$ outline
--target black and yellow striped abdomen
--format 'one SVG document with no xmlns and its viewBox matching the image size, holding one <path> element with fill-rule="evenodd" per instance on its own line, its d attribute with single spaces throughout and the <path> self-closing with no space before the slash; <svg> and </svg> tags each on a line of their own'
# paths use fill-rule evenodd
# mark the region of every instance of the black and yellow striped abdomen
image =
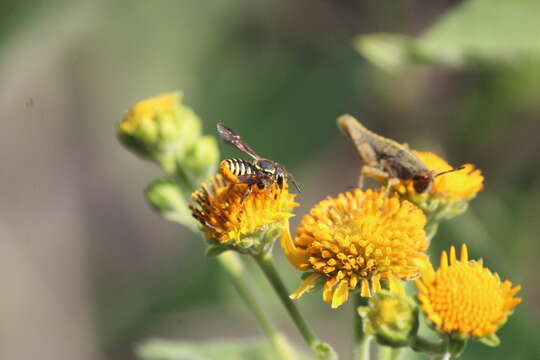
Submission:
<svg viewBox="0 0 540 360">
<path fill-rule="evenodd" d="M 235 184 L 242 183 L 246 182 L 240 179 L 239 180 L 239 176 L 244 177 L 254 177 L 256 174 L 256 170 L 252 164 L 242 159 L 234 158 L 230 159 L 226 159 L 222 161 L 219 166 L 219 173 L 229 182 Z"/>
</svg>

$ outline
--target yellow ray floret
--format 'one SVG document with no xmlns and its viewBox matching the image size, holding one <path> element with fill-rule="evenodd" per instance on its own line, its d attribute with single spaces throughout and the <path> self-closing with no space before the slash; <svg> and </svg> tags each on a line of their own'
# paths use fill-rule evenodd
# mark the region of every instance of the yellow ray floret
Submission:
<svg viewBox="0 0 540 360">
<path fill-rule="evenodd" d="M 495 333 L 504 322 L 515 306 L 521 302 L 521 298 L 515 298 L 514 295 L 520 290 L 519 286 L 512 287 L 511 281 L 501 282 L 497 274 L 493 274 L 478 261 L 468 261 L 467 247 L 463 244 L 460 259 L 457 259 L 455 248 L 451 247 L 449 257 L 446 251 L 442 251 L 440 267 L 435 271 L 430 263 L 422 272 L 422 278 L 416 281 L 422 311 L 442 332 L 459 334 L 461 336 L 481 337 Z"/>
<path fill-rule="evenodd" d="M 281 244 L 286 249 L 285 254 L 293 265 L 303 271 L 312 273 L 291 297 L 298 298 L 317 282 L 324 281 L 323 299 L 336 308 L 348 300 L 349 290 L 360 289 L 361 296 L 370 296 L 372 291 L 381 290 L 381 280 L 385 279 L 392 290 L 403 293 L 403 289 L 400 280 L 408 280 L 417 277 L 420 264 L 426 261 L 425 251 L 428 246 L 424 230 L 426 219 L 422 211 L 407 201 L 400 201 L 397 196 L 387 197 L 383 191 L 364 191 L 358 190 L 341 194 L 336 198 L 328 198 L 315 206 L 303 219 L 297 231 L 294 244 Z"/>
<path fill-rule="evenodd" d="M 246 196 L 248 186 L 244 184 L 227 184 L 220 175 L 211 178 L 209 186 L 201 185 L 201 189 L 193 193 L 192 197 L 198 203 L 199 207 L 192 207 L 193 216 L 201 223 L 205 236 L 209 239 L 213 239 L 223 244 L 233 241 L 238 242 L 244 236 L 255 232 L 264 225 L 278 223 L 288 226 L 287 219 L 293 216 L 292 209 L 298 205 L 294 200 L 295 194 L 288 193 L 288 187 L 286 183 L 281 190 L 278 185 L 274 184 L 268 188 L 259 189 L 255 185 L 251 193 Z"/>
<path fill-rule="evenodd" d="M 480 170 L 475 168 L 473 164 L 465 164 L 463 169 L 436 177 L 429 191 L 429 195 L 436 197 L 449 197 L 453 202 L 469 200 L 474 197 L 477 193 L 483 189 L 483 177 Z M 413 151 L 414 154 L 418 156 L 428 169 L 434 171 L 435 174 L 452 169 L 453 167 L 449 165 L 446 161 L 434 153 L 426 152 Z M 403 193 L 407 192 L 411 193 L 415 193 L 412 185 L 412 181 L 407 181 L 398 188 L 399 192 Z"/>
</svg>

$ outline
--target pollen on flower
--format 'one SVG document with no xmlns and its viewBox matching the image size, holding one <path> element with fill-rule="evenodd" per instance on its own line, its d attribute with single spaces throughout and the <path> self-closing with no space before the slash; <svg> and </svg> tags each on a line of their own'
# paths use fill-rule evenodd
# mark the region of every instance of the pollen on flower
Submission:
<svg viewBox="0 0 540 360">
<path fill-rule="evenodd" d="M 473 164 L 465 164 L 463 169 L 436 177 L 429 191 L 429 195 L 437 197 L 448 197 L 455 201 L 465 201 L 474 197 L 477 193 L 483 189 L 483 177 L 480 170 L 475 168 Z M 428 169 L 437 173 L 453 169 L 444 159 L 433 153 L 425 152 L 413 151 L 414 154 L 418 156 Z M 407 192 L 414 193 L 414 188 L 411 181 L 407 181 L 398 187 L 398 192 L 403 193 Z"/>
<path fill-rule="evenodd" d="M 366 297 L 381 289 L 381 279 L 387 279 L 391 290 L 403 293 L 403 288 L 400 281 L 414 279 L 419 274 L 419 265 L 425 261 L 428 244 L 424 230 L 426 219 L 422 211 L 407 201 L 400 201 L 397 196 L 387 197 L 384 191 L 358 190 L 341 194 L 336 198 L 328 198 L 319 203 L 303 219 L 297 231 L 292 252 L 285 252 L 291 263 L 301 270 L 312 273 L 291 297 L 298 298 L 313 286 L 316 281 L 324 280 L 323 299 L 336 308 L 345 302 L 351 289 L 360 289 L 360 295 Z"/>
<path fill-rule="evenodd" d="M 211 178 L 209 186 L 202 184 L 200 189 L 192 194 L 192 198 L 198 203 L 198 207 L 191 206 L 193 216 L 201 223 L 206 238 L 215 240 L 224 245 L 232 241 L 239 242 L 242 237 L 253 233 L 266 224 L 282 223 L 292 216 L 291 210 L 298 205 L 294 200 L 295 194 L 288 193 L 288 187 L 285 183 L 282 189 L 276 184 L 268 188 L 259 189 L 254 185 L 251 193 L 245 197 L 248 186 L 244 184 L 227 184 L 221 176 L 217 175 Z"/>
<path fill-rule="evenodd" d="M 446 251 L 442 251 L 439 269 L 434 270 L 431 264 L 422 270 L 422 278 L 416 281 L 422 310 L 431 321 L 442 331 L 448 333 L 454 333 L 465 336 L 481 337 L 495 333 L 504 322 L 514 307 L 522 300 L 513 296 L 520 290 L 520 286 L 513 287 L 510 281 L 501 282 L 499 276 L 490 272 L 480 261 L 468 261 L 467 247 L 463 244 L 460 259 L 457 259 L 455 248 L 451 247 L 449 257 Z"/>
</svg>

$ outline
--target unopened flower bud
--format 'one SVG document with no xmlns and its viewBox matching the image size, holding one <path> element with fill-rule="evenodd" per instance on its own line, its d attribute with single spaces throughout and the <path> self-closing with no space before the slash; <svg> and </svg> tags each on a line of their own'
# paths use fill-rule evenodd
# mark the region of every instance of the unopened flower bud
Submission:
<svg viewBox="0 0 540 360">
<path fill-rule="evenodd" d="M 146 188 L 145 192 L 147 199 L 155 210 L 168 220 L 180 223 L 192 229 L 196 229 L 196 224 L 193 218 L 180 188 L 177 184 L 172 181 L 159 179 L 154 181 Z"/>
<path fill-rule="evenodd" d="M 216 170 L 216 166 L 219 159 L 219 152 L 216 140 L 211 136 L 203 136 L 187 151 L 183 163 L 183 169 L 193 181 L 195 183 L 205 182 Z"/>
<path fill-rule="evenodd" d="M 181 93 L 166 93 L 137 103 L 125 115 L 123 121 L 118 124 L 118 136 L 124 145 L 140 155 L 157 162 L 166 172 L 173 173 L 180 160 L 184 158 L 186 151 L 200 138 L 201 128 L 200 121 L 193 111 L 181 104 Z"/>
<path fill-rule="evenodd" d="M 399 347 L 408 345 L 412 336 L 414 336 L 418 328 L 418 311 L 415 302 L 409 296 L 403 296 L 393 292 L 382 290 L 374 295 L 370 300 L 368 306 L 358 308 L 358 312 L 365 322 L 365 330 L 376 337 L 377 341 L 381 344 L 393 347 Z"/>
</svg>

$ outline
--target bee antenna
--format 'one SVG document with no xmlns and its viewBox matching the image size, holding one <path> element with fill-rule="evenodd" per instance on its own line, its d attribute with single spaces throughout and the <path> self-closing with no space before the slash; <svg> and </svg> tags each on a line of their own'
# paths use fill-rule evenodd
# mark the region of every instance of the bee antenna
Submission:
<svg viewBox="0 0 540 360">
<path fill-rule="evenodd" d="M 449 173 L 461 170 L 465 168 L 465 166 L 463 165 L 461 166 L 456 168 L 452 168 L 452 169 L 440 172 L 436 174 L 435 173 L 435 178 L 436 177 Z"/>
</svg>

